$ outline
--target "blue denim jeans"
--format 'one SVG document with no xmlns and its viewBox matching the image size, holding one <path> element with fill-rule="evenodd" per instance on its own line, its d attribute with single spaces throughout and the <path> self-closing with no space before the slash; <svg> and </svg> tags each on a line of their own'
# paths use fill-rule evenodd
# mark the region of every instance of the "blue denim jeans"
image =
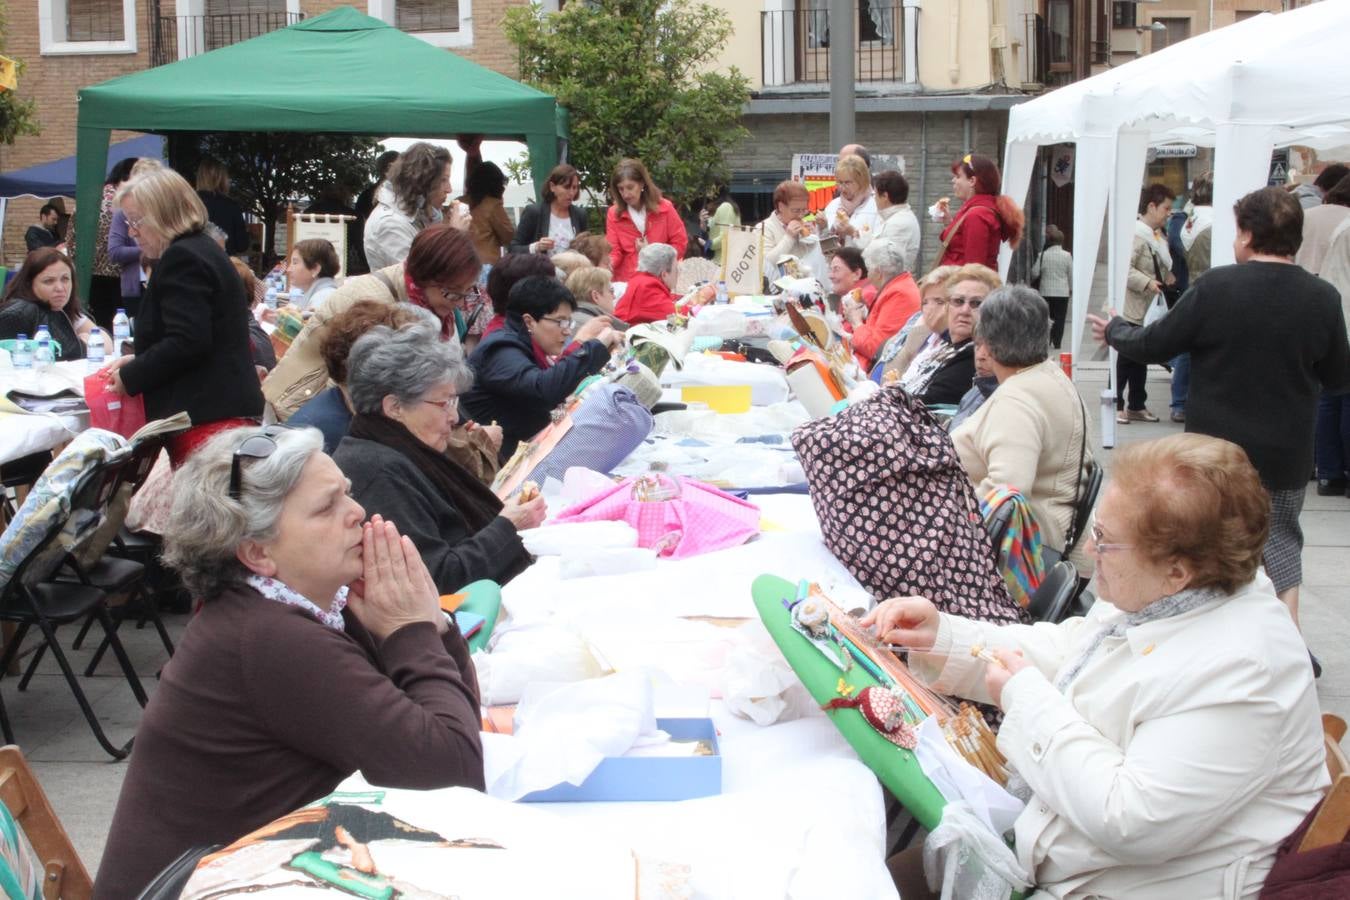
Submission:
<svg viewBox="0 0 1350 900">
<path fill-rule="evenodd" d="M 1172 411 L 1184 413 L 1189 390 L 1191 358 L 1189 353 L 1182 353 L 1171 360 L 1170 364 L 1172 368 L 1171 381 L 1171 398 L 1170 407 Z"/>
<path fill-rule="evenodd" d="M 1319 479 L 1343 479 L 1350 468 L 1350 394 L 1331 395 L 1324 392 L 1319 399 L 1316 426 L 1315 451 L 1316 473 Z"/>
</svg>

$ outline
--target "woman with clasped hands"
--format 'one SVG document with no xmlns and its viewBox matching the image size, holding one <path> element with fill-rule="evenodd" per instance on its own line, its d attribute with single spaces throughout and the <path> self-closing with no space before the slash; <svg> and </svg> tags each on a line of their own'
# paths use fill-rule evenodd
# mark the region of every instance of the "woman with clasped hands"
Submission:
<svg viewBox="0 0 1350 900">
<path fill-rule="evenodd" d="M 438 593 L 412 542 L 379 516 L 367 521 L 339 468 L 323 452 L 319 431 L 275 426 L 234 429 L 211 438 L 175 475 L 170 527 L 166 529 L 164 558 L 201 603 L 142 717 L 93 895 L 102 898 L 135 898 L 160 870 L 190 847 L 226 843 L 327 794 L 358 769 L 371 784 L 420 790 L 456 786 L 484 789 L 477 681 L 465 640 L 439 606 Z"/>
<path fill-rule="evenodd" d="M 1099 599 L 1087 616 L 1056 624 L 999 627 L 938 613 L 929 601 L 915 597 L 886 600 L 864 620 L 886 642 L 912 648 L 911 667 L 941 692 L 998 704 L 1006 713 L 997 743 L 1031 796 L 1015 827 L 1015 851 L 1045 898 L 1255 898 L 1282 842 L 1321 798 L 1329 780 L 1311 668 L 1300 634 L 1259 567 L 1270 503 L 1247 456 L 1233 443 L 1194 434 L 1182 434 L 1117 450 L 1111 482 L 1100 500 L 1088 550 L 1096 556 Z M 983 645 L 999 660 L 989 664 L 971 654 Z"/>
</svg>

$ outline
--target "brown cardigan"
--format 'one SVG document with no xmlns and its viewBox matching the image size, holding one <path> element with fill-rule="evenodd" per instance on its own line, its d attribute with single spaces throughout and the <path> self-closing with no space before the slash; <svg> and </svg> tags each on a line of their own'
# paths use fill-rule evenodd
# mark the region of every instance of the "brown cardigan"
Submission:
<svg viewBox="0 0 1350 900">
<path fill-rule="evenodd" d="M 477 683 L 466 642 L 453 627 L 442 637 L 430 623 L 404 626 L 378 644 L 348 611 L 345 632 L 332 630 L 301 610 L 265 598 L 240 585 L 206 604 L 189 626 L 142 717 L 95 886 L 95 898 L 135 898 L 162 869 L 190 847 L 231 841 L 330 792 L 357 769 L 374 784 L 399 788 L 484 787 Z"/>
</svg>

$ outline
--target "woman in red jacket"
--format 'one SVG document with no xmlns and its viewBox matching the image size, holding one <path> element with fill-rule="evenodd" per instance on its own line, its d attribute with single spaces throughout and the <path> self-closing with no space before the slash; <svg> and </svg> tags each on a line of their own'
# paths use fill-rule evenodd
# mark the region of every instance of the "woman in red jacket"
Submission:
<svg viewBox="0 0 1350 900">
<path fill-rule="evenodd" d="M 613 280 L 626 283 L 635 273 L 638 253 L 646 244 L 667 243 L 676 249 L 677 259 L 684 256 L 688 238 L 683 220 L 672 203 L 664 198 L 643 164 L 635 159 L 622 159 L 616 167 L 610 182 L 610 193 L 613 203 L 606 214 L 606 237 L 610 244 Z"/>
<path fill-rule="evenodd" d="M 997 271 L 1000 241 L 1006 241 L 1014 247 L 1021 239 L 1024 217 L 1019 205 L 1009 196 L 1000 194 L 1002 180 L 997 166 L 990 158 L 974 155 L 968 155 L 952 165 L 952 190 L 961 206 L 942 233 L 943 252 L 938 265 L 960 265 L 979 263 Z M 949 215 L 945 205 L 940 199 L 940 213 L 945 218 Z"/>
</svg>

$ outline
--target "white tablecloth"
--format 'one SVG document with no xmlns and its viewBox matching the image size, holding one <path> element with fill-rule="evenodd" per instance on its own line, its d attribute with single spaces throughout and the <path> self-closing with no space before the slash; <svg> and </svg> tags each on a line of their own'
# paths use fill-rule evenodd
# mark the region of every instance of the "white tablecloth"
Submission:
<svg viewBox="0 0 1350 900">
<path fill-rule="evenodd" d="M 897 895 L 884 864 L 885 822 L 880 785 L 823 713 L 811 707 L 803 718 L 763 727 L 732 715 L 720 699 L 711 701 L 711 714 L 719 730 L 723 762 L 722 795 L 675 803 L 529 804 L 568 820 L 567 831 L 592 830 L 599 839 L 631 845 L 637 853 L 691 864 L 695 898 L 892 898 Z M 824 547 L 808 496 L 764 495 L 750 498 L 760 506 L 768 530 L 746 545 L 686 559 L 659 561 L 655 570 L 610 576 L 559 579 L 557 557 L 544 557 L 503 589 L 504 620 L 498 627 L 498 639 L 517 629 L 561 627 L 581 635 L 616 670 L 646 669 L 656 679 L 703 687 L 719 698 L 725 658 L 746 640 L 739 630 L 684 617 L 742 617 L 750 620 L 743 629 L 761 629 L 751 594 L 751 582 L 763 573 L 815 580 L 845 606 L 868 605 L 868 595 Z"/>
<path fill-rule="evenodd" d="M 87 412 L 75 415 L 58 416 L 54 415 L 0 412 L 0 465 L 27 455 L 59 446 L 90 426 Z M 83 360 L 55 363 L 50 372 L 39 375 L 31 370 L 0 369 L 0 398 L 12 390 L 40 393 L 54 393 L 63 388 L 83 394 L 82 382 L 87 366 Z"/>
</svg>

